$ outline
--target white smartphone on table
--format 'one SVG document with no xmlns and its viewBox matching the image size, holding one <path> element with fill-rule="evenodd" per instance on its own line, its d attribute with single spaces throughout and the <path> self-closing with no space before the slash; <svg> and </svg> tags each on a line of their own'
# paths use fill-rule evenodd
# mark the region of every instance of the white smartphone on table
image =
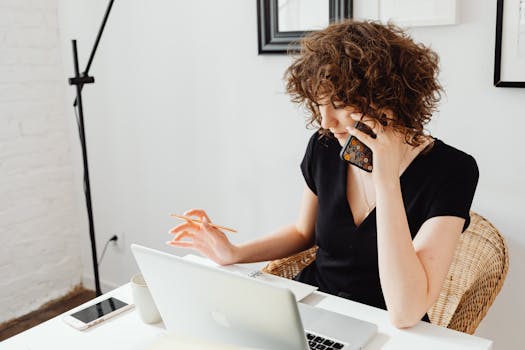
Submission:
<svg viewBox="0 0 525 350">
<path fill-rule="evenodd" d="M 83 309 L 70 314 L 63 317 L 64 322 L 73 327 L 79 330 L 84 330 L 110 318 L 134 307 L 134 304 L 128 304 L 114 297 L 109 297 L 109 298 L 90 306 L 86 307 Z"/>
</svg>

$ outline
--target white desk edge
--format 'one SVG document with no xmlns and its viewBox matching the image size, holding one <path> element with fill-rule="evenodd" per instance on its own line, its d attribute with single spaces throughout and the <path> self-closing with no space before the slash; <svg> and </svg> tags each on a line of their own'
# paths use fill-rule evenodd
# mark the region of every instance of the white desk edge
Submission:
<svg viewBox="0 0 525 350">
<path fill-rule="evenodd" d="M 62 320 L 62 314 L 56 317 L 0 343 L 0 349 L 69 349 L 73 347 L 77 350 L 86 349 L 97 349 L 118 346 L 119 349 L 144 349 L 156 339 L 165 333 L 162 323 L 151 325 L 143 324 L 139 317 L 137 311 L 133 309 L 100 324 L 86 331 L 78 331 L 67 325 Z M 410 349 L 443 350 L 493 349 L 493 341 L 422 322 L 409 329 L 397 329 L 389 323 L 387 311 L 320 292 L 315 292 L 301 301 L 301 302 L 351 316 L 377 324 L 379 332 L 363 350 Z M 110 296 L 114 296 L 128 303 L 132 303 L 131 289 L 128 283 L 67 312 L 68 313 L 99 301 Z"/>
</svg>

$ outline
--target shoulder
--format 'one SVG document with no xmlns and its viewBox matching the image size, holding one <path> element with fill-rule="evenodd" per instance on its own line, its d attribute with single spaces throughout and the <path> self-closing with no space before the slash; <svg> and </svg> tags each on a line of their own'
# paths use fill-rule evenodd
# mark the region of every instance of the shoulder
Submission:
<svg viewBox="0 0 525 350">
<path fill-rule="evenodd" d="M 443 175 L 448 174 L 461 174 L 464 176 L 469 176 L 477 179 L 479 175 L 479 170 L 475 158 L 471 155 L 455 147 L 450 145 L 439 139 L 435 139 L 433 150 L 431 150 L 432 158 L 435 167 L 434 170 L 438 173 Z"/>
<path fill-rule="evenodd" d="M 330 150 L 338 146 L 337 141 L 332 137 L 328 135 L 323 135 L 319 129 L 313 133 L 309 139 L 307 148 L 312 152 L 325 151 Z"/>
<path fill-rule="evenodd" d="M 322 177 L 330 176 L 333 172 L 337 170 L 340 163 L 339 155 L 341 147 L 336 139 L 332 136 L 326 135 L 322 135 L 318 129 L 310 138 L 308 144 L 301 166 L 304 172 L 307 171 L 310 175 L 312 179 L 314 178 L 318 179 Z"/>
</svg>

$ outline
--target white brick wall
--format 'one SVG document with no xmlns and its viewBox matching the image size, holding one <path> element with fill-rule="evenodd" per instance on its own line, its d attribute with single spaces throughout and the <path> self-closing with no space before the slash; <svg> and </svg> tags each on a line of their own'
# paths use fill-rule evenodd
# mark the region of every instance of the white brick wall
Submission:
<svg viewBox="0 0 525 350">
<path fill-rule="evenodd" d="M 67 293 L 73 286 L 81 282 L 82 270 L 78 238 L 82 220 L 76 196 L 71 150 L 71 132 L 67 118 L 72 117 L 72 111 L 64 111 L 66 86 L 58 45 L 57 18 L 57 0 L 0 0 L 0 323 L 33 311 L 48 301 Z"/>
</svg>

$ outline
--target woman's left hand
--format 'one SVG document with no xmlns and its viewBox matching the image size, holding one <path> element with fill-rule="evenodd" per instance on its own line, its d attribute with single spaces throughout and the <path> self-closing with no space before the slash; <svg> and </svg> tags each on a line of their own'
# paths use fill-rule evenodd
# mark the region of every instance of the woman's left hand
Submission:
<svg viewBox="0 0 525 350">
<path fill-rule="evenodd" d="M 350 117 L 356 121 L 361 121 L 371 128 L 376 135 L 376 139 L 363 132 L 353 127 L 347 127 L 348 132 L 356 137 L 373 151 L 373 167 L 372 176 L 375 184 L 387 182 L 388 183 L 394 180 L 398 180 L 402 169 L 404 169 L 407 156 L 413 148 L 409 144 L 405 143 L 404 135 L 395 131 L 393 127 L 388 125 L 384 126 L 377 121 L 365 115 L 364 117 L 359 113 L 352 113 Z"/>
</svg>

